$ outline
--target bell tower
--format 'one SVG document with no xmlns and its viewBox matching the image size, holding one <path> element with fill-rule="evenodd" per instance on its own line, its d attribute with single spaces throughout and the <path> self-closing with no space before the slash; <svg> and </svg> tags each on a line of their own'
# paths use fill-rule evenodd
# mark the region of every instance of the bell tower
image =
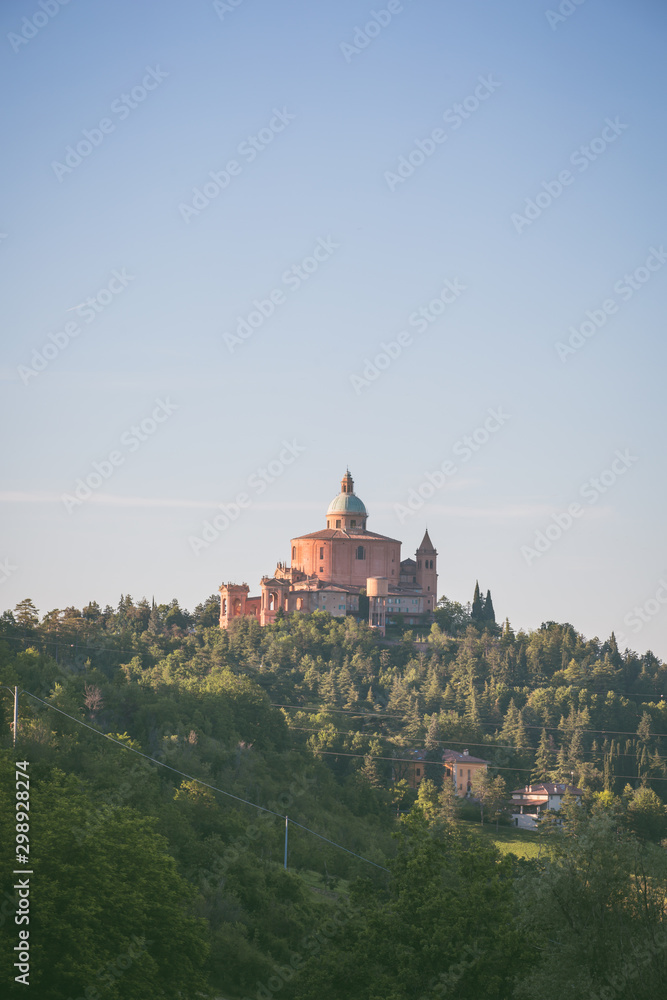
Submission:
<svg viewBox="0 0 667 1000">
<path fill-rule="evenodd" d="M 229 583 L 227 584 L 222 584 L 219 589 L 220 597 L 220 628 L 227 628 L 232 618 L 246 615 L 246 602 L 248 597 L 249 589 L 248 584 L 236 585 Z"/>
<path fill-rule="evenodd" d="M 416 553 L 417 574 L 417 584 L 421 587 L 425 598 L 429 599 L 425 605 L 432 611 L 436 608 L 437 600 L 437 553 L 426 530 L 421 543 Z"/>
</svg>

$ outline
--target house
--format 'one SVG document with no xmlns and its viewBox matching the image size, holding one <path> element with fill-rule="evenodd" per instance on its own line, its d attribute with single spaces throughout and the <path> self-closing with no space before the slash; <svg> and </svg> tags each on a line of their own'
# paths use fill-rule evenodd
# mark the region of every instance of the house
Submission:
<svg viewBox="0 0 667 1000">
<path fill-rule="evenodd" d="M 442 752 L 443 779 L 448 778 L 453 781 L 457 796 L 464 796 L 471 793 L 474 777 L 477 772 L 487 770 L 489 762 L 483 759 L 471 755 L 467 749 L 460 752 L 445 748 Z M 425 749 L 409 751 L 409 762 L 406 777 L 411 788 L 417 788 L 425 775 L 425 770 L 427 763 Z"/>
<path fill-rule="evenodd" d="M 561 783 L 540 783 L 529 785 L 511 792 L 511 802 L 512 818 L 517 826 L 528 829 L 535 829 L 542 813 L 548 810 L 559 811 L 565 794 L 573 795 L 579 803 L 583 797 L 584 791 L 572 785 Z"/>
<path fill-rule="evenodd" d="M 467 749 L 461 752 L 450 750 L 443 750 L 443 761 L 445 768 L 445 774 L 453 780 L 457 796 L 462 796 L 470 793 L 475 775 L 480 771 L 487 771 L 489 761 L 470 755 Z"/>
</svg>

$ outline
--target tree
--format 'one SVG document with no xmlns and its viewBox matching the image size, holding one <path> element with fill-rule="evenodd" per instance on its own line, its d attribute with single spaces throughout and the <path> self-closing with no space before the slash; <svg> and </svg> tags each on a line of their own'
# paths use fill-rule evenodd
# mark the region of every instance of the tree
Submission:
<svg viewBox="0 0 667 1000">
<path fill-rule="evenodd" d="M 39 614 L 32 600 L 27 598 L 17 604 L 13 613 L 15 621 L 18 627 L 25 631 L 33 631 L 39 623 Z"/>
<path fill-rule="evenodd" d="M 654 791 L 646 786 L 633 790 L 628 787 L 631 796 L 627 806 L 627 819 L 629 828 L 641 839 L 659 842 L 667 832 L 667 809 L 662 801 Z"/>
<path fill-rule="evenodd" d="M 39 884 L 39 900 L 30 913 L 31 986 L 42 1000 L 60 1000 L 64 997 L 99 996 L 127 1000 L 163 1000 L 189 995 L 210 996 L 203 970 L 208 950 L 206 924 L 189 914 L 197 896 L 178 873 L 164 839 L 153 831 L 153 823 L 125 807 L 101 812 L 78 780 L 57 770 L 42 770 L 40 775 L 31 775 L 30 805 L 31 844 L 40 845 L 31 861 L 35 884 Z M 10 782 L 14 777 L 13 757 L 4 752 L 0 761 L 0 842 L 9 843 Z M 14 979 L 12 951 L 3 947 L 0 957 L 0 974 L 6 983 Z M 5 892 L 16 877 L 3 876 Z M 72 850 L 74 828 L 79 833 L 76 850 Z"/>
<path fill-rule="evenodd" d="M 456 822 L 458 814 L 458 800 L 453 780 L 447 775 L 443 782 L 439 797 L 439 818 L 444 822 L 450 824 Z"/>
<path fill-rule="evenodd" d="M 535 758 L 534 765 L 530 780 L 534 783 L 547 781 L 553 766 L 553 753 L 552 740 L 547 734 L 546 728 L 543 728 Z"/>
<path fill-rule="evenodd" d="M 425 741 L 425 755 L 424 759 L 425 767 L 424 771 L 426 777 L 439 786 L 441 784 L 443 776 L 442 755 L 442 749 L 440 743 L 440 728 L 438 715 L 434 713 L 431 717 L 427 731 Z"/>
<path fill-rule="evenodd" d="M 98 686 L 85 684 L 84 689 L 84 703 L 89 713 L 91 721 L 94 722 L 97 714 L 104 706 L 104 701 L 101 689 Z"/>
<path fill-rule="evenodd" d="M 479 584 L 477 580 L 475 587 L 471 612 L 471 619 L 474 625 L 478 626 L 478 627 L 483 625 L 485 619 L 484 614 L 484 608 L 480 593 Z"/>
<path fill-rule="evenodd" d="M 317 950 L 286 988 L 285 1000 L 310 1000 L 318 996 L 330 1000 L 408 1000 L 452 996 L 459 1000 L 504 1000 L 511 995 L 513 978 L 528 954 L 512 918 L 513 895 L 512 880 L 515 858 L 501 857 L 495 848 L 476 836 L 462 834 L 455 826 L 431 831 L 417 806 L 403 824 L 397 857 L 385 862 L 391 873 L 387 881 L 360 880 L 351 895 L 352 911 L 338 921 L 341 930 L 326 948 Z"/>
<path fill-rule="evenodd" d="M 360 774 L 363 780 L 369 784 L 372 788 L 381 788 L 383 783 L 379 771 L 377 762 L 374 755 L 368 754 L 364 756 L 364 761 L 360 770 Z"/>
<path fill-rule="evenodd" d="M 427 821 L 431 822 L 435 820 L 439 813 L 439 802 L 438 789 L 434 782 L 427 778 L 423 778 L 419 785 L 417 800 L 417 804 L 421 811 Z"/>
<path fill-rule="evenodd" d="M 391 791 L 391 803 L 396 806 L 396 816 L 400 815 L 401 806 L 406 803 L 409 790 L 409 786 L 407 781 L 404 777 L 394 782 Z"/>
<path fill-rule="evenodd" d="M 446 596 L 442 596 L 438 602 L 437 606 L 434 612 L 435 621 L 440 628 L 447 634 L 453 636 L 463 634 L 471 621 L 469 606 L 467 608 L 457 601 L 449 600 Z"/>
<path fill-rule="evenodd" d="M 193 614 L 195 626 L 206 628 L 219 626 L 220 610 L 220 599 L 218 594 L 212 594 L 202 603 L 196 606 Z"/>
<path fill-rule="evenodd" d="M 663 930 L 667 886 L 662 863 L 649 870 L 650 859 L 633 838 L 618 837 L 617 822 L 612 810 L 599 803 L 589 817 L 584 807 L 564 804 L 566 824 L 548 831 L 545 855 L 527 867 L 521 883 L 521 906 L 517 915 L 529 939 L 533 958 L 517 979 L 512 997 L 521 1000 L 553 995 L 553 984 L 557 981 L 559 997 L 613 997 L 617 1000 L 651 1000 L 663 994 L 667 969 L 667 955 Z"/>
<path fill-rule="evenodd" d="M 506 804 L 507 796 L 507 787 L 504 779 L 500 776 L 493 778 L 487 769 L 479 769 L 472 780 L 472 797 L 478 801 L 480 806 L 480 822 L 483 826 L 484 818 L 484 810 L 485 806 L 490 814 L 496 818 L 496 828 L 498 828 L 498 819 Z"/>
<path fill-rule="evenodd" d="M 490 590 L 487 590 L 486 598 L 484 603 L 483 614 L 484 621 L 490 625 L 495 626 L 496 622 L 494 609 Z"/>
</svg>

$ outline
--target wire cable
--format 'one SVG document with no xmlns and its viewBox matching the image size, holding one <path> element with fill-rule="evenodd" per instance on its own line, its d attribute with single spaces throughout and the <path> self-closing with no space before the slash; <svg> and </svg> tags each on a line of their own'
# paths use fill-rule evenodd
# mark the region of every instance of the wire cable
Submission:
<svg viewBox="0 0 667 1000">
<path fill-rule="evenodd" d="M 284 815 L 240 797 L 195 777 L 154 758 L 93 727 L 27 691 L 22 689 L 21 694 L 25 694 L 39 702 L 47 708 L 55 711 L 67 718 L 128 751 L 132 752 L 153 763 L 158 765 L 221 794 L 259 810 L 288 821 L 330 844 L 335 847 L 348 853 L 369 864 L 388 872 L 387 869 L 351 851 L 342 845 L 336 843 Z"/>
</svg>

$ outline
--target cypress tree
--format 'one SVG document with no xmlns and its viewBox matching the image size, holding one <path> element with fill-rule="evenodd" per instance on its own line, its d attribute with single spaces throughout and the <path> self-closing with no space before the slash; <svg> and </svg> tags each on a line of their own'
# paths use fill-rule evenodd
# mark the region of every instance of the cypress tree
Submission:
<svg viewBox="0 0 667 1000">
<path fill-rule="evenodd" d="M 487 593 L 483 610 L 484 620 L 491 624 L 496 625 L 495 613 L 490 590 L 487 590 Z"/>
<path fill-rule="evenodd" d="M 476 583 L 472 605 L 471 614 L 471 618 L 474 624 L 479 625 L 483 623 L 484 619 L 484 606 L 481 598 L 479 584 L 477 580 Z"/>
</svg>

